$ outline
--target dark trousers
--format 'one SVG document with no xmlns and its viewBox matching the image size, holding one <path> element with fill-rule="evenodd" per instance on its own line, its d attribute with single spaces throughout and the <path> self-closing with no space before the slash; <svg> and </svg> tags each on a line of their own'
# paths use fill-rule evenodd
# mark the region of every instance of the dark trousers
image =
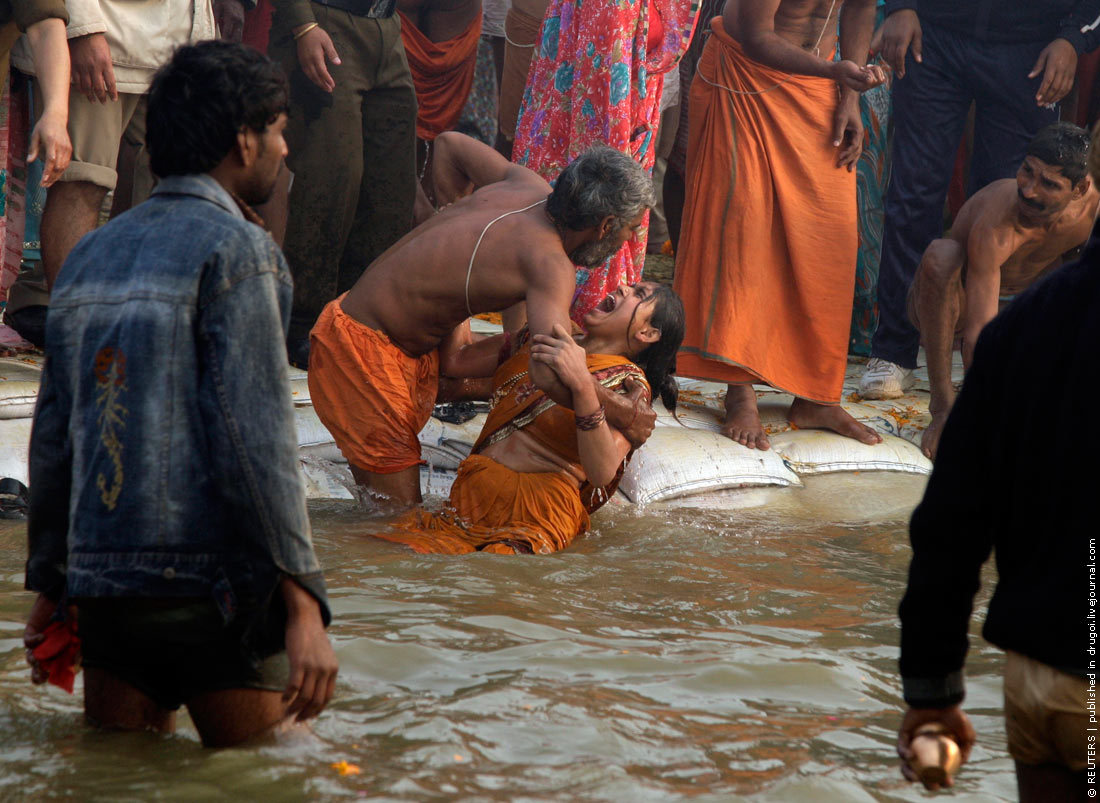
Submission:
<svg viewBox="0 0 1100 803">
<path fill-rule="evenodd" d="M 329 34 L 342 63 L 327 65 L 336 85 L 331 95 L 310 82 L 298 65 L 296 44 L 287 30 L 280 30 L 277 15 L 269 53 L 281 62 L 291 82 L 291 116 L 285 133 L 289 151 L 287 162 L 294 175 L 290 194 L 287 228 L 283 248 L 295 282 L 289 343 L 305 339 L 325 304 L 350 288 L 372 261 L 411 229 L 416 183 L 415 149 L 416 97 L 400 33 L 400 18 L 371 19 L 315 3 L 311 4 L 318 23 Z"/>
<path fill-rule="evenodd" d="M 968 193 L 972 193 L 995 180 L 1014 176 L 1024 156 L 1028 142 L 1042 127 L 1057 120 L 1058 110 L 1037 107 L 1035 97 L 1043 77 L 1027 78 L 1046 42 L 1015 44 L 987 44 L 923 22 L 923 64 L 907 57 L 905 78 L 896 81 L 893 90 L 894 138 L 892 149 L 892 174 L 887 194 L 878 290 L 879 323 L 872 342 L 872 354 L 908 368 L 915 368 L 920 336 L 907 318 L 907 294 L 925 248 L 943 232 L 943 207 L 971 102 L 975 104 L 975 127 Z"/>
</svg>

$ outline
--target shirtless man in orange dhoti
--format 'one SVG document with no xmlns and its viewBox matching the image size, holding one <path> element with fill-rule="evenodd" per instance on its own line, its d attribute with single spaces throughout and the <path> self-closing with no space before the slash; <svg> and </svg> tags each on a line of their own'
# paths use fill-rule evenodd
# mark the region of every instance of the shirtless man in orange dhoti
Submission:
<svg viewBox="0 0 1100 803">
<path fill-rule="evenodd" d="M 634 235 L 653 199 L 652 186 L 644 171 L 630 158 L 605 146 L 592 148 L 569 165 L 553 189 L 536 173 L 507 161 L 496 150 L 452 131 L 437 137 L 432 170 L 435 198 L 450 205 L 405 236 L 370 265 L 350 291 L 327 305 L 312 332 L 309 386 L 315 410 L 348 460 L 359 486 L 387 498 L 388 509 L 408 507 L 420 501 L 418 433 L 431 414 L 438 386 L 439 347 L 468 317 L 526 301 L 531 333 L 549 335 L 557 324 L 568 331 L 576 265 L 598 265 Z M 641 386 L 628 397 L 596 388 L 610 421 L 637 446 L 648 437 L 656 417 L 639 399 Z M 572 396 L 549 366 L 532 362 L 529 379 L 555 401 L 567 407 Z"/>
<path fill-rule="evenodd" d="M 929 408 L 933 419 L 923 434 L 921 448 L 928 457 L 935 458 L 942 429 L 956 397 L 951 378 L 951 356 L 956 335 L 961 333 L 964 368 L 970 365 L 978 335 L 1000 309 L 1047 270 L 1060 266 L 1065 256 L 1086 242 L 1094 225 L 1100 196 L 1087 173 L 1089 132 L 1062 121 L 1042 129 L 1031 142 L 1015 179 L 995 181 L 973 195 L 963 206 L 946 237 L 933 241 L 924 253 L 909 295 L 909 316 L 919 331 L 926 351 L 931 397 Z"/>
<path fill-rule="evenodd" d="M 714 19 L 691 91 L 686 204 L 674 285 L 687 309 L 687 330 L 677 373 L 728 384 L 723 433 L 750 448 L 770 448 L 758 412 L 753 383 L 766 383 L 796 396 L 787 417 L 799 427 L 830 429 L 869 444 L 882 440 L 876 432 L 852 419 L 839 405 L 845 371 L 857 246 L 855 166 L 864 139 L 857 96 L 885 80 L 881 67 L 866 65 L 875 12 L 875 0 L 728 0 L 721 16 Z M 838 41 L 842 60 L 832 60 Z"/>
</svg>

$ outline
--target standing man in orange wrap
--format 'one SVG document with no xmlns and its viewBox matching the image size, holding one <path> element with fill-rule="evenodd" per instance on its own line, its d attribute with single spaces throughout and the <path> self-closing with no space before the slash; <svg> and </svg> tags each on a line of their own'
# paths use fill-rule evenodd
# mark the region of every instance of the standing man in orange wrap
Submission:
<svg viewBox="0 0 1100 803">
<path fill-rule="evenodd" d="M 856 422 L 839 405 L 845 368 L 857 245 L 855 166 L 861 151 L 863 136 L 858 95 L 885 80 L 881 68 L 865 65 L 875 14 L 875 0 L 727 0 L 722 15 L 715 19 L 692 86 L 687 195 L 674 287 L 684 300 L 688 323 L 677 374 L 728 383 L 723 433 L 750 448 L 770 448 L 761 424 L 752 383 L 766 383 L 795 395 L 788 418 L 799 427 L 830 429 L 872 445 L 882 439 L 872 430 Z M 839 42 L 841 61 L 831 58 Z"/>
</svg>

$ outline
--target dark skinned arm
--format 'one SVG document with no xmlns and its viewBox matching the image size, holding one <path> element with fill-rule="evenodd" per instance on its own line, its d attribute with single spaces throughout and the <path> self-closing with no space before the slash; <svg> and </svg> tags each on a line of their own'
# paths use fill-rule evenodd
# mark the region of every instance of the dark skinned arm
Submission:
<svg viewBox="0 0 1100 803">
<path fill-rule="evenodd" d="M 875 0 L 846 0 L 840 12 L 840 24 L 839 45 L 842 59 L 863 68 L 867 61 L 876 13 Z M 864 131 L 859 104 L 859 91 L 842 85 L 840 99 L 834 119 L 833 146 L 839 148 L 837 167 L 846 167 L 850 172 L 854 170 L 862 150 Z"/>
<path fill-rule="evenodd" d="M 492 148 L 468 136 L 455 132 L 446 132 L 437 137 L 433 145 L 431 177 L 437 206 L 442 207 L 454 202 L 482 187 L 497 182 L 516 179 L 528 181 L 550 193 L 550 186 L 536 174 L 525 167 L 513 164 Z"/>
<path fill-rule="evenodd" d="M 736 5 L 736 22 L 741 34 L 741 43 L 746 53 L 752 60 L 769 67 L 785 72 L 833 79 L 843 86 L 861 92 L 882 83 L 883 76 L 879 68 L 863 67 L 848 60 L 833 62 L 804 50 L 781 36 L 775 30 L 775 17 L 781 0 L 741 0 Z M 728 5 L 723 14 L 724 18 L 733 9 Z"/>
</svg>

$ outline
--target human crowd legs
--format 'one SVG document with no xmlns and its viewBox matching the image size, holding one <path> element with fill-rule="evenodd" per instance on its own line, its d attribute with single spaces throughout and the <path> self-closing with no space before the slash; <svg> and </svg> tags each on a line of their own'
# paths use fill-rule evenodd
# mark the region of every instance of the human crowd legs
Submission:
<svg viewBox="0 0 1100 803">
<path fill-rule="evenodd" d="M 401 39 L 399 20 L 359 17 L 313 3 L 319 22 L 330 36 L 343 64 L 333 68 L 336 86 L 331 94 L 312 84 L 299 67 L 293 38 L 288 30 L 273 31 L 271 53 L 281 61 L 290 79 L 292 111 L 286 134 L 290 152 L 288 165 L 294 174 L 284 248 L 295 281 L 294 304 L 288 341 L 292 360 L 308 362 L 308 353 L 299 353 L 324 305 L 350 287 L 372 260 L 410 229 L 415 193 L 415 135 L 416 99 Z"/>
<path fill-rule="evenodd" d="M 1034 98 L 1040 79 L 1027 77 L 1043 44 L 1035 43 L 1005 45 L 982 43 L 925 22 L 923 28 L 923 61 L 918 63 L 909 55 L 905 77 L 894 83 L 895 138 L 892 150 L 892 173 L 886 201 L 885 223 L 878 289 L 879 322 L 872 344 L 872 355 L 908 369 L 915 368 L 920 336 L 906 316 L 906 296 L 925 247 L 943 232 L 943 204 L 971 102 L 977 106 L 970 192 L 992 181 L 1014 175 L 1030 138 L 1057 117 L 1057 110 L 1036 106 Z"/>
</svg>

